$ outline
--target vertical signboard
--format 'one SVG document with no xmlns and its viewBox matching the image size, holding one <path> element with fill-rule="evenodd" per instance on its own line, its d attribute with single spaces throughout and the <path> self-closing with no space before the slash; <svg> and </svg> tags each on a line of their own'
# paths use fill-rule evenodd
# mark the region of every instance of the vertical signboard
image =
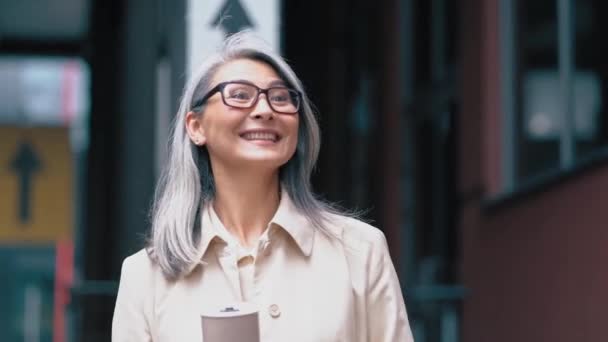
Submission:
<svg viewBox="0 0 608 342">
<path fill-rule="evenodd" d="M 187 52 L 189 71 L 193 70 L 203 59 L 217 47 L 226 36 L 247 29 L 252 30 L 278 50 L 280 46 L 280 0 L 188 0 Z"/>
<path fill-rule="evenodd" d="M 10 243 L 54 243 L 56 240 L 70 238 L 72 234 L 73 218 L 72 160 L 67 129 L 60 127 L 39 127 L 33 128 L 0 126 L 0 198 L 0 241 L 5 244 Z"/>
</svg>

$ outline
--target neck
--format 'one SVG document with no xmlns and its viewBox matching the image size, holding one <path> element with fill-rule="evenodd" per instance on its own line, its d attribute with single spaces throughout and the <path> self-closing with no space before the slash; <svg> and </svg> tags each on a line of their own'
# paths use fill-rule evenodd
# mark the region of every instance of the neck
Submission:
<svg viewBox="0 0 608 342">
<path fill-rule="evenodd" d="M 215 192 L 214 208 L 219 218 L 229 232 L 236 237 L 243 246 L 253 247 L 257 242 L 259 238 L 276 212 L 280 201 L 280 192 L 278 169 L 271 172 L 254 172 L 249 169 L 234 171 L 224 169 L 218 170 L 213 168 L 216 194 Z"/>
</svg>

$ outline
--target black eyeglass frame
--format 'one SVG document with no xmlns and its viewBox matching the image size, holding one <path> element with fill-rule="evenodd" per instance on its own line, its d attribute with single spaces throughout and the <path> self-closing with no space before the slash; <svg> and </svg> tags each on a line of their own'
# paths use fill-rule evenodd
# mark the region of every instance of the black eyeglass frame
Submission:
<svg viewBox="0 0 608 342">
<path fill-rule="evenodd" d="M 191 110 L 196 111 L 200 109 L 211 96 L 218 92 L 220 92 L 223 103 L 229 107 L 243 109 L 253 108 L 258 103 L 260 94 L 265 94 L 267 98 L 267 102 L 273 111 L 281 114 L 290 115 L 298 114 L 302 100 L 302 93 L 296 89 L 284 86 L 275 86 L 264 89 L 260 88 L 253 83 L 241 81 L 229 81 L 225 82 L 221 82 L 207 92 L 207 94 L 198 100 L 191 106 Z M 255 99 L 248 107 L 236 106 L 232 105 L 227 102 L 224 96 L 224 88 L 231 84 L 240 84 L 254 87 L 258 91 Z M 290 95 L 297 99 L 296 108 L 295 112 L 285 112 L 276 109 L 268 98 L 268 92 L 274 89 L 285 89 L 290 92 Z"/>
</svg>

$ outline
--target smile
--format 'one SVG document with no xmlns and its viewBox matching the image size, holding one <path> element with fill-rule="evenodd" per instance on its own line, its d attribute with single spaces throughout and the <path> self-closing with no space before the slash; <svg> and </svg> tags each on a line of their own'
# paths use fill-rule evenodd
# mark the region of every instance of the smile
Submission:
<svg viewBox="0 0 608 342">
<path fill-rule="evenodd" d="M 239 135 L 246 140 L 252 141 L 255 140 L 259 140 L 275 142 L 279 140 L 279 136 L 277 134 L 269 132 L 249 132 Z"/>
</svg>

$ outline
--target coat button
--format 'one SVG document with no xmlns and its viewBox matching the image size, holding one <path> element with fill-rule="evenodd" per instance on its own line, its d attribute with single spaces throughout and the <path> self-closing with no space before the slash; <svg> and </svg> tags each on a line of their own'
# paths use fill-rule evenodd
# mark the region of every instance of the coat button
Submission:
<svg viewBox="0 0 608 342">
<path fill-rule="evenodd" d="M 281 314 L 279 306 L 277 304 L 273 304 L 269 306 L 269 314 L 274 318 L 278 318 L 280 315 Z"/>
</svg>

